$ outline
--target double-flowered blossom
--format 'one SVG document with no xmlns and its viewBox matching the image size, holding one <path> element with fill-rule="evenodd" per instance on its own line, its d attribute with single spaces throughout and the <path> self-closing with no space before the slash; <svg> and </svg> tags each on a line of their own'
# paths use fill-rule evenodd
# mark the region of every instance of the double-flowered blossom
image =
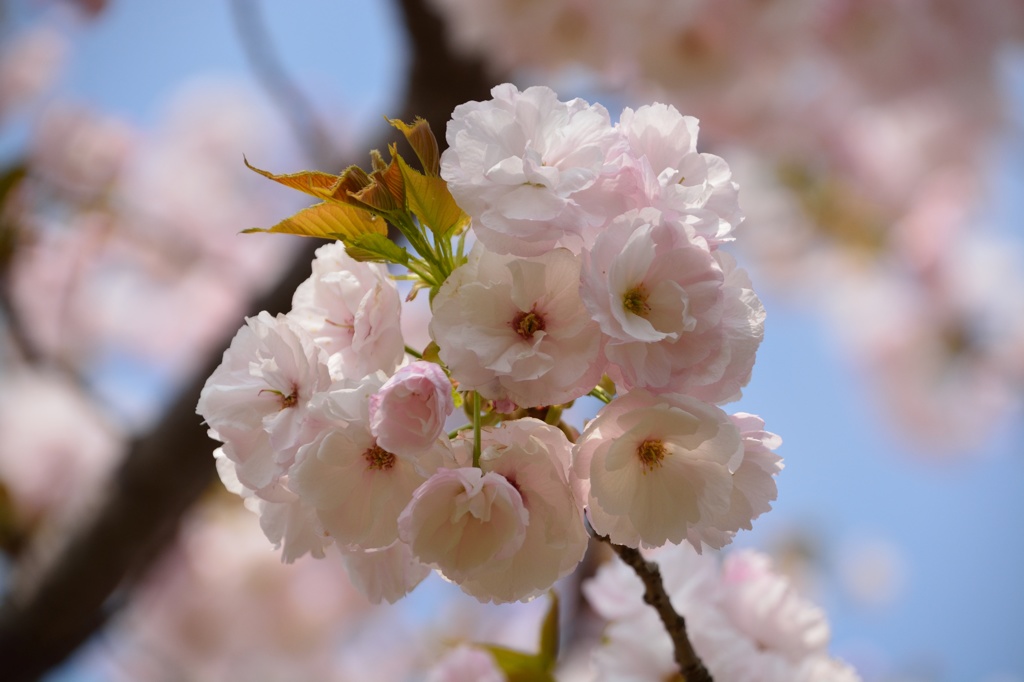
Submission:
<svg viewBox="0 0 1024 682">
<path fill-rule="evenodd" d="M 312 442 L 300 448 L 290 480 L 292 490 L 314 508 L 322 525 L 339 544 L 367 549 L 381 549 L 398 540 L 398 517 L 412 498 L 413 492 L 437 469 L 453 459 L 447 439 L 436 438 L 426 449 L 416 449 L 416 457 L 401 457 L 381 446 L 371 430 L 369 413 L 372 396 L 381 388 L 380 375 L 372 375 L 354 387 L 335 390 L 323 394 L 321 412 L 327 415 Z"/>
<path fill-rule="evenodd" d="M 564 403 L 588 392 L 600 379 L 604 367 L 600 361 L 600 334 L 581 299 L 579 287 L 581 260 L 566 249 L 558 248 L 531 259 L 496 254 L 478 242 L 468 256 L 468 261 L 451 274 L 433 301 L 434 316 L 430 324 L 430 333 L 440 348 L 440 356 L 463 388 L 471 389 L 492 400 L 508 400 L 525 407 Z"/>
<path fill-rule="evenodd" d="M 592 231 L 608 220 L 599 197 L 587 191 L 614 170 L 614 162 L 624 150 L 623 139 L 616 134 L 605 107 L 578 99 L 562 103 L 549 87 L 533 87 L 521 92 L 509 83 L 492 88 L 492 101 L 466 103 L 456 107 L 446 133 L 449 149 L 442 155 L 441 172 L 458 204 L 474 219 L 473 229 L 478 239 L 495 252 L 523 256 L 539 256 L 559 245 L 578 253 Z"/>
<path fill-rule="evenodd" d="M 422 486 L 417 489 L 411 502 L 399 519 L 401 538 L 411 546 L 414 555 L 421 561 L 435 567 L 450 580 L 460 581 L 494 562 L 509 558 L 522 546 L 529 517 L 520 494 L 508 480 L 498 474 L 484 471 L 477 467 L 467 466 L 438 471 Z"/>
<path fill-rule="evenodd" d="M 764 310 L 744 274 L 725 253 L 710 250 L 706 241 L 686 219 L 673 219 L 653 208 L 635 209 L 616 218 L 585 255 L 580 295 L 608 339 L 604 353 L 613 366 L 608 373 L 625 387 L 644 387 L 654 391 L 680 391 L 712 403 L 733 399 L 749 379 L 763 331 Z"/>
<path fill-rule="evenodd" d="M 720 549 L 740 527 L 749 527 L 751 520 L 768 508 L 776 493 L 772 477 L 778 470 L 773 459 L 761 466 L 760 459 L 775 458 L 763 449 L 778 444 L 773 434 L 751 433 L 750 446 L 735 422 L 719 408 L 682 394 L 653 394 L 638 388 L 612 401 L 590 422 L 574 448 L 574 465 L 582 493 L 587 495 L 588 514 L 595 530 L 620 545 L 653 547 L 689 540 L 699 552 L 702 542 Z"/>
<path fill-rule="evenodd" d="M 296 289 L 290 314 L 328 352 L 332 372 L 359 377 L 380 370 L 391 373 L 403 358 L 403 344 L 400 326 L 400 296 L 384 265 L 359 262 L 349 257 L 340 241 L 320 247 L 312 264 L 312 275 Z"/>
<path fill-rule="evenodd" d="M 627 142 L 629 150 L 625 165 L 639 175 L 638 185 L 643 188 L 645 204 L 677 216 L 686 216 L 698 234 L 713 246 L 734 239 L 732 232 L 743 219 L 738 203 L 738 188 L 725 161 L 716 155 L 698 152 L 696 146 L 700 123 L 693 116 L 683 116 L 674 106 L 658 103 L 633 109 L 625 107 L 616 128 Z"/>
<path fill-rule="evenodd" d="M 542 594 L 558 579 L 570 573 L 581 561 L 586 550 L 588 538 L 582 522 L 581 508 L 572 488 L 570 471 L 571 445 L 562 430 L 533 419 L 527 418 L 502 423 L 497 427 L 484 429 L 482 436 L 483 444 L 479 467 L 486 472 L 502 476 L 519 492 L 528 520 L 522 545 L 514 554 L 499 562 L 493 562 L 463 582 L 462 590 L 481 599 L 491 598 L 502 602 L 528 599 Z M 464 439 L 456 442 L 456 447 L 468 452 L 471 444 Z"/>
<path fill-rule="evenodd" d="M 217 438 L 225 443 L 225 455 L 235 463 L 239 481 L 250 490 L 263 490 L 274 487 L 292 464 L 300 442 L 302 429 L 313 395 L 330 387 L 330 378 L 324 353 L 307 333 L 285 314 L 274 317 L 264 312 L 248 320 L 235 336 L 220 365 L 210 377 L 201 393 L 198 409 Z"/>
</svg>

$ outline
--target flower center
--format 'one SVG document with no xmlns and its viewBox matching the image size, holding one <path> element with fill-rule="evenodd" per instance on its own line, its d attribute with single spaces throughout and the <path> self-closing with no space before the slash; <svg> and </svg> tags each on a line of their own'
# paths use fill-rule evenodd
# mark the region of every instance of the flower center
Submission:
<svg viewBox="0 0 1024 682">
<path fill-rule="evenodd" d="M 530 340 L 536 332 L 541 331 L 545 329 L 544 319 L 533 310 L 525 313 L 521 312 L 516 315 L 511 324 L 516 333 L 525 340 Z"/>
<path fill-rule="evenodd" d="M 641 462 L 644 469 L 644 473 L 660 466 L 667 453 L 662 441 L 649 439 L 643 441 L 637 448 L 637 455 Z"/>
<path fill-rule="evenodd" d="M 628 312 L 641 317 L 646 317 L 651 311 L 651 307 L 647 302 L 648 298 L 648 294 L 643 284 L 638 284 L 626 292 L 623 296 L 623 306 Z"/>
<path fill-rule="evenodd" d="M 277 396 L 281 407 L 280 409 L 284 409 L 293 407 L 297 404 L 298 400 L 299 389 L 297 385 L 293 385 L 291 393 L 285 395 L 283 391 L 272 389 L 262 389 L 258 395 L 262 395 L 264 393 L 270 393 Z"/>
<path fill-rule="evenodd" d="M 375 443 L 374 445 L 362 454 L 367 463 L 368 469 L 377 471 L 386 470 L 390 470 L 394 465 L 396 459 L 395 455 L 383 449 Z"/>
</svg>

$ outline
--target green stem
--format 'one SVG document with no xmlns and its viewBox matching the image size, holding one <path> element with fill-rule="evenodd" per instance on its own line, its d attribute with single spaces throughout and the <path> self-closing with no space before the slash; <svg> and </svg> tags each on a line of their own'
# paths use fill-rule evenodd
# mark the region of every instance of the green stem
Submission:
<svg viewBox="0 0 1024 682">
<path fill-rule="evenodd" d="M 474 391 L 473 394 L 473 430 L 474 434 L 473 453 L 473 467 L 480 468 L 481 446 L 481 399 L 479 393 Z"/>
<path fill-rule="evenodd" d="M 411 347 L 407 345 L 404 348 L 406 353 L 419 360 L 422 360 L 423 357 L 422 354 Z"/>
<path fill-rule="evenodd" d="M 466 424 L 456 429 L 449 432 L 448 437 L 449 440 L 455 439 L 460 433 L 467 430 L 472 429 L 472 424 Z"/>
<path fill-rule="evenodd" d="M 594 397 L 606 404 L 609 404 L 612 400 L 612 396 L 606 391 L 602 388 L 596 385 L 587 395 Z"/>
<path fill-rule="evenodd" d="M 421 261 L 410 259 L 405 266 L 409 271 L 413 273 L 422 281 L 431 287 L 435 287 L 439 286 L 435 279 L 435 275 L 429 268 L 428 264 Z"/>
<path fill-rule="evenodd" d="M 403 212 L 391 216 L 393 225 L 404 235 L 414 249 L 426 262 L 434 273 L 443 269 L 436 253 L 424 236 L 421 230 L 412 219 L 409 213 Z"/>
</svg>

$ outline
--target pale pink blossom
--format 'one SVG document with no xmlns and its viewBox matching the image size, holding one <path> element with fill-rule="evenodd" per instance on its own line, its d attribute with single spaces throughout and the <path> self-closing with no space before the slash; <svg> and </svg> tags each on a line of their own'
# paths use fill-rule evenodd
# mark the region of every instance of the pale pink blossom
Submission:
<svg viewBox="0 0 1024 682">
<path fill-rule="evenodd" d="M 432 447 L 437 439 L 444 434 L 446 418 L 455 410 L 451 382 L 437 363 L 417 361 L 398 369 L 370 399 L 369 406 L 370 428 L 380 447 L 398 455 L 411 457 Z"/>
<path fill-rule="evenodd" d="M 731 420 L 739 430 L 743 441 L 744 454 L 742 463 L 733 473 L 733 489 L 729 508 L 723 515 L 710 524 L 692 532 L 688 538 L 695 546 L 701 542 L 706 545 L 718 549 L 729 543 L 736 532 L 742 529 L 752 530 L 752 521 L 771 509 L 771 504 L 777 497 L 777 486 L 774 478 L 783 468 L 782 458 L 773 452 L 781 445 L 781 437 L 764 430 L 764 421 L 757 416 L 745 413 L 738 413 L 731 416 Z"/>
<path fill-rule="evenodd" d="M 225 352 L 222 363 L 209 378 L 201 393 L 197 411 L 220 439 L 229 446 L 244 443 L 244 447 L 230 447 L 224 451 L 236 464 L 238 478 L 248 488 L 259 491 L 274 486 L 289 469 L 303 437 L 304 424 L 314 394 L 330 387 L 330 379 L 324 354 L 307 333 L 285 315 L 274 317 L 264 312 L 248 319 Z"/>
<path fill-rule="evenodd" d="M 511 400 L 524 408 L 564 402 L 587 393 L 601 378 L 600 335 L 579 295 L 580 260 L 562 248 L 531 259 L 501 256 L 476 244 L 465 263 L 449 276 L 433 301 L 434 314 L 429 330 L 440 349 L 440 356 L 462 388 L 475 390 L 485 397 L 496 400 Z"/>
<path fill-rule="evenodd" d="M 439 570 L 445 577 L 457 582 L 486 567 L 489 563 L 506 559 L 514 555 L 524 543 L 529 515 L 516 488 L 500 474 L 473 467 L 439 469 L 414 492 L 413 499 L 399 518 L 400 538 L 411 546 L 413 554 L 418 560 Z"/>
<path fill-rule="evenodd" d="M 43 24 L 23 32 L 9 40 L 0 54 L 0 122 L 14 110 L 35 98 L 53 82 L 65 59 L 67 40 L 54 28 Z"/>
<path fill-rule="evenodd" d="M 0 368 L 3 386 L 0 396 L 0 481 L 16 520 L 28 524 L 40 521 L 49 516 L 63 520 L 76 513 L 99 492 L 101 483 L 112 470 L 123 449 L 122 437 L 107 416 L 77 387 L 57 373 Z"/>
<path fill-rule="evenodd" d="M 720 251 L 710 251 L 706 242 L 685 219 L 671 220 L 655 209 L 640 209 L 619 216 L 599 238 L 591 251 L 585 253 L 580 295 L 608 339 L 604 353 L 613 366 L 608 373 L 623 387 L 643 387 L 655 391 L 679 391 L 713 403 L 735 399 L 750 377 L 757 349 L 763 336 L 764 311 L 744 271 L 736 268 L 732 258 Z"/>
<path fill-rule="evenodd" d="M 32 141 L 31 158 L 33 169 L 58 187 L 78 197 L 89 199 L 110 188 L 123 169 L 137 143 L 135 131 L 122 121 L 90 111 L 82 107 L 65 104 L 53 103 L 48 106 L 40 116 Z"/>
<path fill-rule="evenodd" d="M 721 605 L 734 625 L 763 648 L 776 652 L 794 661 L 826 649 L 830 635 L 826 616 L 821 609 L 797 593 L 787 578 L 775 571 L 770 560 L 766 555 L 749 550 L 742 550 L 728 554 L 723 562 L 721 574 L 722 595 Z"/>
<path fill-rule="evenodd" d="M 685 214 L 701 218 L 691 222 L 699 235 L 712 245 L 733 240 L 732 231 L 743 221 L 738 202 L 738 185 L 733 181 L 729 167 L 721 157 L 696 151 L 699 124 L 696 118 L 682 115 L 673 105 L 657 103 L 636 109 L 624 108 L 617 126 L 629 144 L 630 153 L 655 180 L 648 183 L 648 199 L 654 207 L 671 214 Z"/>
<path fill-rule="evenodd" d="M 575 497 L 569 478 L 571 446 L 563 431 L 535 419 L 527 418 L 502 423 L 498 426 L 482 430 L 481 470 L 499 474 L 517 490 L 529 515 L 523 544 L 514 554 L 503 559 L 489 562 L 458 582 L 462 590 L 482 601 L 507 602 L 528 600 L 545 592 L 558 580 L 573 571 L 582 559 L 588 544 L 588 536 L 584 527 L 580 504 Z M 466 455 L 471 447 L 470 440 L 465 439 L 456 444 Z"/>
<path fill-rule="evenodd" d="M 611 163 L 622 149 L 622 143 L 611 124 L 609 114 L 600 104 L 591 105 L 580 99 L 560 103 L 551 88 L 536 86 L 521 92 L 509 83 L 492 88 L 492 101 L 463 103 L 455 108 L 447 130 L 448 149 L 442 154 L 441 173 L 458 204 L 473 218 L 473 229 L 479 240 L 494 252 L 536 257 L 559 245 L 578 253 L 588 238 L 590 230 L 605 223 L 608 217 L 580 203 L 578 194 L 594 185 L 605 174 L 613 171 Z"/>
<path fill-rule="evenodd" d="M 461 645 L 448 652 L 428 673 L 427 682 L 503 682 L 507 679 L 504 673 L 498 666 L 493 655 L 479 648 L 465 645 Z"/>
<path fill-rule="evenodd" d="M 301 448 L 290 478 L 290 486 L 306 503 L 315 508 L 318 518 L 337 543 L 367 549 L 382 549 L 398 540 L 398 517 L 413 498 L 413 493 L 438 468 L 453 461 L 448 439 L 435 439 L 432 447 L 421 452 L 415 459 L 397 456 L 381 447 L 369 429 L 368 420 L 325 430 L 309 444 Z"/>
<path fill-rule="evenodd" d="M 828 656 L 828 625 L 820 609 L 796 593 L 787 579 L 775 572 L 766 556 L 748 550 L 728 555 L 720 570 L 711 556 L 698 557 L 691 548 L 681 544 L 650 552 L 650 558 L 658 562 L 673 608 L 686 619 L 688 633 L 695 650 L 714 678 L 732 682 L 853 681 L 860 679 L 852 669 Z M 594 579 L 585 582 L 583 590 L 589 601 L 602 616 L 611 621 L 594 656 L 599 681 L 628 680 L 639 682 L 659 682 L 679 670 L 673 659 L 673 645 L 655 611 L 643 603 L 643 585 L 632 570 L 617 560 L 601 567 Z"/>
<path fill-rule="evenodd" d="M 359 262 L 348 256 L 342 243 L 336 242 L 318 248 L 311 276 L 297 288 L 289 316 L 310 332 L 317 343 L 327 351 L 332 372 L 336 375 L 360 377 L 379 370 L 390 373 L 397 367 L 404 353 L 404 343 L 401 335 L 400 316 L 401 303 L 396 287 L 382 264 Z"/>
<path fill-rule="evenodd" d="M 353 586 L 372 603 L 379 604 L 383 601 L 393 604 L 410 592 L 431 573 L 431 569 L 418 561 L 412 554 L 411 547 L 399 540 L 388 546 L 374 550 L 362 550 L 353 548 L 339 547 L 345 567 Z"/>
<path fill-rule="evenodd" d="M 228 453 L 232 447 L 230 443 L 214 451 L 218 475 L 226 489 L 242 498 L 244 507 L 259 517 L 259 525 L 265 536 L 281 553 L 281 560 L 285 563 L 292 563 L 308 553 L 315 558 L 324 558 L 326 547 L 334 541 L 320 522 L 313 507 L 291 492 L 285 477 L 270 491 L 261 491 L 259 495 L 239 481 L 235 462 Z"/>
<path fill-rule="evenodd" d="M 621 545 L 653 547 L 679 542 L 724 518 L 730 508 L 733 490 L 732 474 L 743 461 L 743 444 L 738 429 L 721 409 L 681 394 L 653 395 L 639 388 L 611 401 L 588 425 L 573 449 L 574 467 L 586 493 L 588 512 L 594 530 Z M 693 542 L 699 552 L 700 542 Z"/>
<path fill-rule="evenodd" d="M 115 658 L 117 669 L 104 679 L 128 681 L 182 679 L 209 682 L 234 679 L 285 680 L 305 679 L 341 682 L 349 678 L 338 673 L 337 643 L 360 629 L 367 614 L 367 603 L 348 583 L 338 557 L 283 564 L 239 505 L 207 504 L 195 508 L 182 523 L 177 544 L 168 550 L 112 623 L 104 653 Z"/>
<path fill-rule="evenodd" d="M 462 388 L 475 390 L 491 400 L 509 400 L 526 407 L 564 403 L 588 392 L 599 380 L 603 369 L 599 354 L 601 335 L 579 297 L 580 260 L 564 248 L 531 259 L 497 255 L 477 243 L 466 262 L 451 274 L 433 300 L 434 317 L 430 325 L 431 334 L 440 348 L 440 356 Z"/>
<path fill-rule="evenodd" d="M 281 560 L 285 563 L 292 563 L 307 554 L 319 559 L 324 557 L 326 548 L 332 543 L 333 539 L 318 517 L 314 508 L 296 495 L 287 501 L 272 501 L 257 498 L 257 511 L 262 531 L 275 548 L 281 550 Z"/>
</svg>

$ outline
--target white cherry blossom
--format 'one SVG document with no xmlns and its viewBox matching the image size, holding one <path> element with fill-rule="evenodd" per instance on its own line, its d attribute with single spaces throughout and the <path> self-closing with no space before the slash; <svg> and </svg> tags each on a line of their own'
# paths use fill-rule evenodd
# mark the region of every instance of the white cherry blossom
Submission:
<svg viewBox="0 0 1024 682">
<path fill-rule="evenodd" d="M 328 352 L 332 374 L 359 377 L 381 370 L 390 373 L 399 365 L 404 351 L 400 322 L 401 303 L 396 286 L 383 265 L 356 261 L 348 256 L 342 243 L 337 242 L 318 248 L 312 267 L 312 275 L 296 289 L 290 316 L 311 333 L 316 342 Z"/>
<path fill-rule="evenodd" d="M 529 515 L 516 488 L 500 474 L 492 472 L 485 473 L 475 466 L 439 470 L 414 492 L 413 499 L 399 518 L 399 532 L 403 542 L 409 543 L 415 558 L 435 568 L 449 579 L 458 582 L 491 562 L 504 560 L 514 555 L 524 543 Z"/>
<path fill-rule="evenodd" d="M 589 517 L 595 530 L 617 544 L 652 547 L 681 542 L 692 532 L 711 525 L 729 511 L 733 488 L 732 473 L 743 460 L 743 445 L 739 432 L 728 416 L 717 407 L 680 394 L 653 395 L 638 389 L 617 398 L 603 408 L 583 432 L 573 451 L 575 472 L 584 483 Z"/>
<path fill-rule="evenodd" d="M 600 334 L 579 296 L 580 260 L 565 249 L 556 249 L 534 259 L 497 255 L 478 243 L 469 254 L 468 262 L 454 271 L 439 291 L 433 302 L 434 316 L 430 325 L 431 335 L 440 347 L 440 356 L 462 388 L 475 390 L 491 400 L 509 400 L 526 407 L 564 403 L 588 392 L 601 377 Z"/>
<path fill-rule="evenodd" d="M 710 249 L 688 220 L 670 218 L 653 208 L 630 211 L 616 218 L 585 255 L 580 296 L 608 338 L 604 353 L 613 366 L 608 373 L 624 387 L 643 387 L 653 391 L 676 391 L 715 403 L 735 399 L 748 380 L 763 333 L 764 311 L 744 272 L 736 268 L 730 256 Z"/>
<path fill-rule="evenodd" d="M 578 253 L 590 228 L 606 223 L 607 217 L 581 203 L 579 194 L 615 168 L 612 163 L 623 149 L 623 142 L 612 127 L 607 109 L 598 104 L 592 105 L 580 99 L 562 103 L 548 87 L 531 87 L 522 92 L 507 82 L 492 89 L 493 100 L 465 103 L 455 108 L 445 136 L 450 147 L 442 154 L 441 173 L 458 204 L 473 218 L 473 229 L 478 239 L 494 252 L 536 257 L 559 245 Z"/>
<path fill-rule="evenodd" d="M 306 332 L 286 316 L 264 313 L 247 319 L 224 354 L 223 361 L 210 377 L 202 390 L 197 410 L 214 432 L 214 436 L 231 446 L 224 451 L 236 464 L 238 478 L 246 487 L 257 491 L 274 486 L 288 470 L 301 443 L 304 424 L 313 395 L 329 387 L 330 378 L 324 353 Z"/>
<path fill-rule="evenodd" d="M 575 498 L 569 479 L 571 445 L 561 430 L 535 419 L 527 418 L 506 422 L 483 431 L 480 463 L 482 471 L 499 473 L 518 491 L 529 517 L 523 544 L 515 554 L 503 560 L 490 562 L 460 582 L 461 589 L 479 599 L 498 602 L 523 601 L 540 595 L 579 564 L 587 548 L 588 540 L 581 513 L 581 506 Z M 463 439 L 456 446 L 467 450 L 472 444 Z"/>
<path fill-rule="evenodd" d="M 411 552 L 411 548 L 399 539 L 387 547 L 375 550 L 363 550 L 352 548 L 340 548 L 345 568 L 354 587 L 374 604 L 379 604 L 383 601 L 393 604 L 411 591 L 431 573 L 431 568 L 417 561 Z"/>
</svg>

